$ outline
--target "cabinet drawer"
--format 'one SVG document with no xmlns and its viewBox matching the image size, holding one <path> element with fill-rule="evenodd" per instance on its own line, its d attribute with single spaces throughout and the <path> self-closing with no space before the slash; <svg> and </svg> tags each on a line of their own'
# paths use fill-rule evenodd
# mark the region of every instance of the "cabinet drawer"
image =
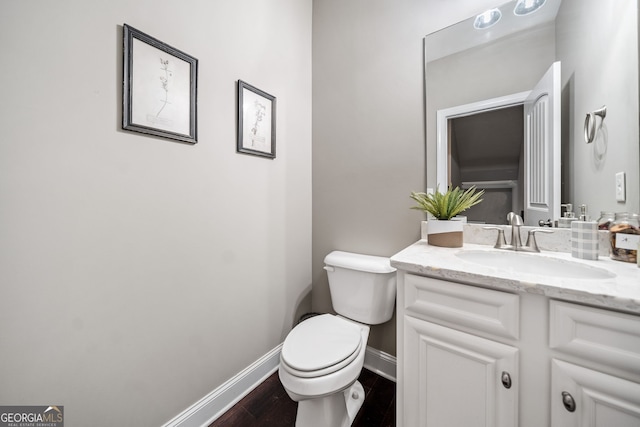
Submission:
<svg viewBox="0 0 640 427">
<path fill-rule="evenodd" d="M 482 331 L 498 336 L 514 339 L 519 339 L 519 296 L 514 294 L 450 282 L 442 280 L 410 274 L 406 274 L 404 282 L 405 292 L 405 299 L 404 304 L 406 313 L 412 316 L 447 324 L 453 324 L 476 331 Z"/>
<path fill-rule="evenodd" d="M 640 374 L 640 316 L 636 316 L 617 312 L 559 301 L 551 300 L 550 305 L 550 346 L 563 352 L 601 363 L 614 365 L 634 373 Z"/>
</svg>

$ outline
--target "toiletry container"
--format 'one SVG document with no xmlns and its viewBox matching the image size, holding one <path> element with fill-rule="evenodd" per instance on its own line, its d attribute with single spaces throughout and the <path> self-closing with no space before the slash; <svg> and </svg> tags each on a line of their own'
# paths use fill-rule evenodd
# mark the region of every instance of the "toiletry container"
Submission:
<svg viewBox="0 0 640 427">
<path fill-rule="evenodd" d="M 566 204 L 561 204 L 561 207 L 565 208 L 565 212 L 564 212 L 562 217 L 558 221 L 558 228 L 571 228 L 571 223 L 577 220 L 573 211 L 573 206 L 570 202 Z"/>
<path fill-rule="evenodd" d="M 610 225 L 615 221 L 615 213 L 611 212 L 603 211 L 602 210 L 600 216 L 597 221 L 598 223 L 598 229 L 601 230 L 609 230 Z"/>
<path fill-rule="evenodd" d="M 640 243 L 640 225 L 638 222 L 638 217 L 632 214 L 625 212 L 615 214 L 615 220 L 611 225 L 609 229 L 610 235 L 610 253 L 611 259 L 633 263 L 637 263 L 637 257 L 638 247 Z"/>
<path fill-rule="evenodd" d="M 582 259 L 593 260 L 598 260 L 599 252 L 599 247 L 598 224 L 596 221 L 582 221 L 578 220 L 571 223 L 571 253 L 573 257 Z"/>
</svg>

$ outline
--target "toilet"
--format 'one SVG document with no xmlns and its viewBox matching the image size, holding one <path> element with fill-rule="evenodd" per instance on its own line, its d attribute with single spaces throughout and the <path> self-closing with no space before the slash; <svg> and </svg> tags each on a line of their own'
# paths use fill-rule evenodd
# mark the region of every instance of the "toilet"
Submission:
<svg viewBox="0 0 640 427">
<path fill-rule="evenodd" d="M 338 315 L 324 314 L 312 317 L 299 323 L 288 335 L 284 342 L 280 358 L 279 378 L 289 397 L 298 403 L 296 427 L 346 427 L 351 425 L 364 400 L 364 389 L 357 380 L 363 367 L 370 325 L 380 324 L 389 321 L 393 315 L 396 291 L 395 268 L 391 267 L 388 258 L 337 251 L 327 254 L 324 261 L 328 277 L 333 307 Z"/>
</svg>

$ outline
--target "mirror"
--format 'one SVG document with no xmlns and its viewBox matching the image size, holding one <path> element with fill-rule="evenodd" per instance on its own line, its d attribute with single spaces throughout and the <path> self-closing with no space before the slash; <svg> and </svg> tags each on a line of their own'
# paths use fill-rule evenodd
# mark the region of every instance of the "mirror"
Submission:
<svg viewBox="0 0 640 427">
<path fill-rule="evenodd" d="M 474 17 L 425 37 L 425 70 L 427 157 L 427 188 L 443 188 L 442 180 L 458 185 L 465 180 L 450 171 L 462 168 L 475 177 L 470 181 L 506 181 L 506 188 L 488 188 L 488 203 L 478 204 L 485 212 L 468 212 L 469 221 L 501 223 L 508 210 L 520 210 L 524 175 L 521 154 L 515 155 L 516 149 L 506 149 L 504 138 L 519 132 L 523 123 L 506 123 L 508 116 L 523 117 L 504 108 L 504 127 L 498 127 L 494 117 L 465 117 L 462 122 L 446 121 L 447 134 L 446 157 L 449 166 L 446 178 L 438 180 L 437 148 L 438 144 L 438 111 L 455 109 L 461 106 L 529 93 L 555 60 L 561 63 L 561 149 L 560 201 L 578 206 L 585 204 L 593 220 L 598 218 L 600 211 L 638 212 L 640 199 L 639 176 L 640 167 L 638 65 L 638 0 L 548 0 L 537 12 L 524 16 L 514 15 L 516 0 L 499 6 L 503 17 L 493 27 L 478 31 L 473 27 Z M 616 175 L 624 171 L 626 188 L 623 201 L 616 196 Z M 592 142 L 586 143 L 585 127 L 588 123 L 595 132 Z M 607 108 L 605 117 L 587 115 L 603 107 Z M 471 135 L 464 140 L 452 140 L 451 133 L 456 136 Z M 499 175 L 499 169 L 509 170 L 510 175 Z"/>
</svg>

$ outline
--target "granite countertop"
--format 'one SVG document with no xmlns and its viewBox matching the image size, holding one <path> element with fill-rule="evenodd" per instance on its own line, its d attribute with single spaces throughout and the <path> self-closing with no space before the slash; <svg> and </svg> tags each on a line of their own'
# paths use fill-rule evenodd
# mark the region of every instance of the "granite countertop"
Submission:
<svg viewBox="0 0 640 427">
<path fill-rule="evenodd" d="M 465 242 L 463 248 L 445 248 L 428 245 L 427 240 L 421 240 L 391 257 L 391 265 L 406 272 L 462 283 L 473 284 L 488 288 L 513 292 L 526 292 L 575 302 L 588 304 L 640 314 L 640 269 L 634 264 L 612 260 L 608 257 L 600 256 L 596 262 L 573 258 L 570 253 L 543 251 L 538 254 L 521 254 L 525 256 L 554 258 L 554 263 L 562 262 L 583 264 L 592 268 L 603 269 L 611 273 L 613 277 L 576 279 L 571 277 L 555 277 L 546 274 L 526 273 L 511 269 L 506 265 L 498 268 L 464 260 L 456 255 L 462 251 L 489 251 L 502 253 L 511 251 L 496 250 L 492 246 Z"/>
</svg>

